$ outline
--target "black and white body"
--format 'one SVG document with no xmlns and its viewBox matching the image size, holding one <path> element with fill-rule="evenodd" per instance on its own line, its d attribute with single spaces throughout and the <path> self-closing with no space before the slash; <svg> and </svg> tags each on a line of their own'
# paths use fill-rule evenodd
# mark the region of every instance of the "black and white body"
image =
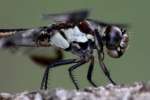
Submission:
<svg viewBox="0 0 150 100">
<path fill-rule="evenodd" d="M 128 45 L 128 36 L 126 32 L 126 30 L 127 26 L 123 24 L 114 24 L 102 22 L 90 19 L 87 19 L 89 11 L 85 10 L 81 11 L 76 11 L 67 13 L 57 14 L 52 14 L 44 15 L 44 18 L 52 20 L 56 20 L 54 21 L 56 22 L 50 25 L 37 28 L 27 29 L 0 29 L 0 36 L 1 36 L 0 41 L 0 47 L 19 46 L 36 46 L 34 47 L 43 46 L 51 46 L 55 48 L 62 49 L 66 51 L 70 52 L 78 56 L 78 58 L 72 59 L 65 59 L 59 60 L 55 62 L 52 64 L 48 65 L 45 71 L 41 85 L 41 89 L 47 89 L 47 86 L 49 70 L 51 68 L 57 67 L 61 65 L 70 64 L 74 64 L 68 69 L 70 77 L 76 88 L 79 89 L 79 87 L 75 79 L 73 74 L 73 70 L 86 63 L 90 62 L 87 78 L 89 81 L 93 86 L 97 86 L 92 80 L 92 75 L 94 64 L 94 57 L 93 53 L 95 48 L 97 51 L 99 63 L 104 73 L 112 84 L 116 84 L 112 79 L 103 61 L 104 59 L 104 48 L 109 56 L 114 57 L 112 58 L 117 58 L 121 57 L 124 53 Z M 6 36 L 1 35 L 3 33 L 11 34 L 12 35 L 6 37 Z"/>
</svg>

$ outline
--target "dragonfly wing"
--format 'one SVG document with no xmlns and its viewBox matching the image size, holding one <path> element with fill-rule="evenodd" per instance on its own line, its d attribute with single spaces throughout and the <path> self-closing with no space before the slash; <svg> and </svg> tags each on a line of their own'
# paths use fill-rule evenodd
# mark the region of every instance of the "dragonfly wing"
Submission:
<svg viewBox="0 0 150 100">
<path fill-rule="evenodd" d="M 50 14 L 46 14 L 42 15 L 43 19 L 49 19 L 55 22 L 78 22 L 83 20 L 87 18 L 89 14 L 89 11 L 87 10 L 78 10 L 76 11 L 68 12 L 64 13 Z"/>
<path fill-rule="evenodd" d="M 130 26 L 127 24 L 115 23 L 109 23 L 96 20 L 91 19 L 87 19 L 88 21 L 93 22 L 93 23 L 98 25 L 106 27 L 104 26 L 117 26 L 121 28 L 126 28 Z"/>
</svg>

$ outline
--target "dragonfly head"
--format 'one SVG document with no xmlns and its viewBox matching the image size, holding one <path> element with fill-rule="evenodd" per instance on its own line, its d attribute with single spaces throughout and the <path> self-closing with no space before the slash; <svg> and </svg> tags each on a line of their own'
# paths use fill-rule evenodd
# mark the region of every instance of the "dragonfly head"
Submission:
<svg viewBox="0 0 150 100">
<path fill-rule="evenodd" d="M 105 35 L 105 39 L 106 47 L 108 55 L 114 58 L 118 58 L 122 56 L 126 50 L 128 46 L 128 40 L 129 40 L 128 38 L 128 34 L 126 33 L 126 29 L 121 28 L 117 26 L 109 26 L 106 28 Z"/>
</svg>

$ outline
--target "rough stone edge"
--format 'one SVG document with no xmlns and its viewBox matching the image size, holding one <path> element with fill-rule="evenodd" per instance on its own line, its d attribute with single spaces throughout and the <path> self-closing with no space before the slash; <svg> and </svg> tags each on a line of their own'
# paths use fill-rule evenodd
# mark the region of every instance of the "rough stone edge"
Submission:
<svg viewBox="0 0 150 100">
<path fill-rule="evenodd" d="M 61 89 L 45 90 L 47 91 L 41 90 L 33 91 L 31 92 L 27 91 L 19 93 L 14 94 L 8 93 L 0 93 L 0 100 L 150 100 L 150 83 L 137 82 L 131 85 L 117 85 L 115 86 L 111 84 L 109 84 L 105 86 L 101 86 L 96 88 L 90 87 L 86 88 L 83 90 L 78 91 L 76 90 L 69 90 Z"/>
</svg>

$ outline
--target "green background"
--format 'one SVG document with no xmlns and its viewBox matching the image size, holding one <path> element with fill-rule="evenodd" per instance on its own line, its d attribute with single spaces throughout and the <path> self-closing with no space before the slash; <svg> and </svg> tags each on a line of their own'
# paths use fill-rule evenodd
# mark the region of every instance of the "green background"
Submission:
<svg viewBox="0 0 150 100">
<path fill-rule="evenodd" d="M 41 14 L 50 13 L 62 12 L 84 8 L 91 9 L 91 13 L 90 18 L 96 19 L 104 21 L 111 22 L 129 23 L 130 25 L 129 34 L 130 40 L 128 49 L 124 56 L 119 59 L 114 59 L 106 56 L 105 61 L 111 72 L 113 79 L 117 81 L 118 84 L 126 83 L 130 84 L 136 81 L 147 81 L 150 79 L 149 74 L 150 76 L 150 67 L 149 69 L 150 58 L 149 54 L 150 48 L 149 43 L 150 31 L 149 33 L 150 25 L 150 0 L 52 0 L 0 0 L 0 27 L 3 28 L 31 27 L 36 27 L 44 25 L 48 25 L 49 21 L 41 20 Z M 44 70 L 38 65 L 34 63 L 25 55 L 18 54 L 13 54 L 5 50 L 0 50 L 0 92 L 5 91 L 13 92 L 17 92 L 27 90 L 34 90 L 39 89 L 40 84 L 43 73 Z M 74 87 L 69 78 L 67 68 L 69 67 L 61 67 L 52 70 L 50 79 L 49 84 L 50 84 L 50 88 L 61 87 L 72 89 Z M 79 81 L 81 88 L 90 86 L 86 79 L 87 66 L 83 66 L 76 70 L 76 76 Z M 98 85 L 106 85 L 108 82 L 101 71 L 98 64 L 95 66 L 93 78 Z M 67 53 L 66 55 L 73 56 Z"/>
</svg>

